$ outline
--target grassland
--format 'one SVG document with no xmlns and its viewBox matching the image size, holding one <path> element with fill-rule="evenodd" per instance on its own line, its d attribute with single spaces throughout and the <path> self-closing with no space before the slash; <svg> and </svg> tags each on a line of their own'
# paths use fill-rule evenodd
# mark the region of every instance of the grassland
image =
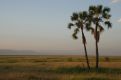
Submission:
<svg viewBox="0 0 121 80">
<path fill-rule="evenodd" d="M 92 56 L 88 59 L 90 59 L 90 63 L 91 67 L 92 67 L 90 71 L 86 68 L 85 58 L 82 56 L 0 56 L 0 80 L 121 80 L 121 57 L 100 57 L 100 68 L 99 70 L 95 70 L 94 65 L 95 67 L 95 57 L 92 57 Z"/>
</svg>

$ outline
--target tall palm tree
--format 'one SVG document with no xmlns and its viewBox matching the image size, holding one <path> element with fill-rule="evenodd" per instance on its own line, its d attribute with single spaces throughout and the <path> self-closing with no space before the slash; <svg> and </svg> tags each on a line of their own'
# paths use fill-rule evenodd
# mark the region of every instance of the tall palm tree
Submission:
<svg viewBox="0 0 121 80">
<path fill-rule="evenodd" d="M 104 31 L 104 30 L 103 26 L 106 25 L 109 27 L 107 28 L 111 28 L 112 26 L 111 22 L 109 21 L 111 16 L 109 13 L 110 12 L 110 8 L 106 7 L 103 7 L 102 5 L 99 5 L 95 6 L 90 6 L 89 8 L 88 23 L 87 27 L 92 30 L 92 32 L 94 35 L 95 40 L 96 52 L 96 67 L 98 70 L 99 64 L 99 56 L 98 45 L 100 37 L 100 33 Z M 89 27 L 92 26 L 95 25 L 95 27 Z"/>
<path fill-rule="evenodd" d="M 82 37 L 82 42 L 84 46 L 85 54 L 87 65 L 88 69 L 90 69 L 89 61 L 87 53 L 86 43 L 86 39 L 84 34 L 84 30 L 83 32 L 85 26 L 84 26 L 86 22 L 87 18 L 88 15 L 86 11 L 82 11 L 84 12 L 77 13 L 73 13 L 72 17 L 71 15 L 71 21 L 73 22 L 68 24 L 68 28 L 71 29 L 72 26 L 75 27 L 74 32 L 72 35 L 72 36 L 74 39 L 78 39 L 77 35 L 79 32 L 80 31 L 81 31 Z"/>
</svg>

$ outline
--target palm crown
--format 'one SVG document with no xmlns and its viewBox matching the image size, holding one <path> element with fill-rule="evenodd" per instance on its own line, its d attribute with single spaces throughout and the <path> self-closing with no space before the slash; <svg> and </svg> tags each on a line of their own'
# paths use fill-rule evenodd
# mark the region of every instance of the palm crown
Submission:
<svg viewBox="0 0 121 80">
<path fill-rule="evenodd" d="M 95 34 L 94 35 L 95 39 L 96 39 L 95 35 L 96 31 L 92 26 L 91 28 L 92 24 L 97 25 L 97 42 L 99 42 L 100 34 L 103 30 L 104 31 L 103 25 L 105 25 L 109 28 L 113 27 L 112 26 L 112 25 L 109 20 L 111 16 L 109 13 L 110 12 L 110 8 L 106 7 L 101 6 L 103 5 L 100 5 L 96 6 L 90 6 L 89 9 L 88 21 L 87 25 L 87 29 L 93 31 L 91 32 Z"/>
<path fill-rule="evenodd" d="M 72 36 L 74 39 L 78 39 L 77 35 L 81 29 L 82 32 L 85 26 L 83 25 L 86 23 L 88 14 L 86 11 L 82 11 L 84 12 L 74 13 L 72 14 L 71 19 L 72 23 L 70 23 L 69 22 L 68 27 L 70 30 L 73 25 L 75 27 L 74 32 L 72 35 Z M 86 43 L 86 39 L 84 35 L 82 35 L 82 39 L 84 44 Z"/>
</svg>

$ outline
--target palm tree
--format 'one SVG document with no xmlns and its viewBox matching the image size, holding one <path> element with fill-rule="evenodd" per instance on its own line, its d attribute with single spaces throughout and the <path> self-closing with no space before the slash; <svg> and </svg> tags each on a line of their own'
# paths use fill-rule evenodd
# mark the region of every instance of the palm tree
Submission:
<svg viewBox="0 0 121 80">
<path fill-rule="evenodd" d="M 98 70 L 99 64 L 99 56 L 98 45 L 100 37 L 100 33 L 104 31 L 104 30 L 103 26 L 106 25 L 109 27 L 107 28 L 111 28 L 112 26 L 111 22 L 109 20 L 111 16 L 109 13 L 110 12 L 110 8 L 106 7 L 101 6 L 103 5 L 99 5 L 97 6 L 90 6 L 89 9 L 88 21 L 87 25 L 88 29 L 91 29 L 95 39 L 96 53 L 96 67 Z M 93 27 L 89 27 L 95 25 L 94 29 Z"/>
<path fill-rule="evenodd" d="M 82 42 L 84 46 L 85 54 L 87 65 L 88 69 L 90 69 L 90 67 L 87 53 L 86 44 L 86 39 L 84 33 L 83 29 L 84 31 L 84 24 L 86 23 L 87 17 L 88 15 L 86 11 L 82 11 L 84 12 L 77 13 L 73 13 L 72 17 L 71 15 L 71 21 L 73 22 L 68 24 L 68 28 L 71 29 L 72 26 L 75 27 L 74 32 L 72 35 L 72 36 L 74 39 L 78 39 L 77 35 L 79 32 L 80 31 L 81 31 L 82 37 Z"/>
</svg>

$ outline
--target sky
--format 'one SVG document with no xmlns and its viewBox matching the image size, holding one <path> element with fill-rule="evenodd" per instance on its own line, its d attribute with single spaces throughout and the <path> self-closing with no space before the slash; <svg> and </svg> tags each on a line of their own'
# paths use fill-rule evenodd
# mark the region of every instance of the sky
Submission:
<svg viewBox="0 0 121 80">
<path fill-rule="evenodd" d="M 100 54 L 105 55 L 121 55 L 121 38 L 120 34 L 121 26 L 121 0 L 0 0 L 0 50 L 22 50 L 47 51 L 51 51 L 56 50 L 55 54 L 57 53 L 58 55 L 58 51 L 68 51 L 72 52 L 75 51 L 73 54 L 76 54 L 77 50 L 77 54 L 83 54 L 84 53 L 83 46 L 81 38 L 81 34 L 78 40 L 74 40 L 71 36 L 73 30 L 71 30 L 67 29 L 67 26 L 70 21 L 70 16 L 71 16 L 73 12 L 79 12 L 84 10 L 88 10 L 89 5 L 97 5 L 101 4 L 103 5 L 111 8 L 111 12 L 112 18 L 111 16 L 111 21 L 113 25 L 112 29 L 108 30 L 105 26 L 105 31 L 102 33 L 99 45 L 99 50 Z M 87 45 L 88 53 L 91 55 L 95 54 L 95 42 L 93 37 L 89 32 L 85 32 L 85 33 L 87 40 Z"/>
</svg>

